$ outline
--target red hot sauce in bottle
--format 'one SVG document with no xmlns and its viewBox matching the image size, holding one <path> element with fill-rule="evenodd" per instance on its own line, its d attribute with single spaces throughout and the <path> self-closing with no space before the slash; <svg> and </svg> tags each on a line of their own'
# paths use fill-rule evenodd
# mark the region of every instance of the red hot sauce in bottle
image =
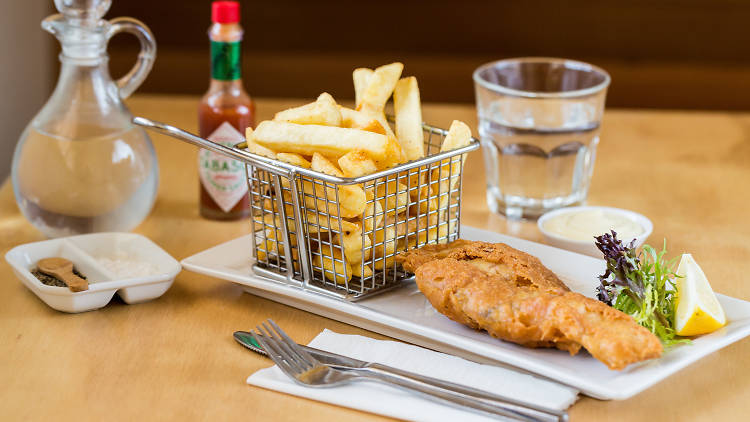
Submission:
<svg viewBox="0 0 750 422">
<path fill-rule="evenodd" d="M 241 76 L 241 43 L 243 31 L 239 24 L 240 10 L 238 1 L 217 1 L 212 3 L 212 25 L 209 30 L 209 36 L 211 43 L 211 81 L 208 91 L 201 100 L 199 107 L 199 130 L 200 136 L 227 146 L 243 142 L 246 128 L 255 126 L 255 105 L 243 87 Z M 247 181 L 244 163 L 204 149 L 199 151 L 198 163 L 200 180 L 200 215 L 206 218 L 218 220 L 235 220 L 250 216 Z"/>
</svg>

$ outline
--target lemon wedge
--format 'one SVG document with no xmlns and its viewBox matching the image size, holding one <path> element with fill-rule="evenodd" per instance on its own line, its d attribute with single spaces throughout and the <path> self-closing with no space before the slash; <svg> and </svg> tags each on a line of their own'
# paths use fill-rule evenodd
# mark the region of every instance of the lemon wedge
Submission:
<svg viewBox="0 0 750 422">
<path fill-rule="evenodd" d="M 724 312 L 713 291 L 703 271 L 690 254 L 683 254 L 679 263 L 676 274 L 681 277 L 676 278 L 677 297 L 676 302 L 675 329 L 677 335 L 684 336 L 691 336 L 713 332 L 726 324 L 726 318 Z"/>
</svg>

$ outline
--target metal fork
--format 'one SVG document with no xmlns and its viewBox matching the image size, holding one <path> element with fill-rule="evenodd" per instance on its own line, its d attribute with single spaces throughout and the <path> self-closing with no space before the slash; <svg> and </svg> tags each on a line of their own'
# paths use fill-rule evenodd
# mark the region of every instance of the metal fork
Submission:
<svg viewBox="0 0 750 422">
<path fill-rule="evenodd" d="M 568 421 L 567 412 L 544 409 L 511 400 L 499 400 L 487 393 L 444 381 L 432 382 L 437 380 L 415 374 L 408 376 L 382 370 L 377 366 L 367 366 L 360 368 L 334 368 L 320 362 L 297 344 L 271 319 L 257 326 L 256 339 L 267 352 L 269 356 L 283 372 L 299 384 L 310 387 L 332 387 L 361 379 L 379 381 L 415 392 L 428 399 L 456 407 L 464 408 L 480 413 L 503 416 L 522 421 L 540 421 L 547 422 Z"/>
</svg>

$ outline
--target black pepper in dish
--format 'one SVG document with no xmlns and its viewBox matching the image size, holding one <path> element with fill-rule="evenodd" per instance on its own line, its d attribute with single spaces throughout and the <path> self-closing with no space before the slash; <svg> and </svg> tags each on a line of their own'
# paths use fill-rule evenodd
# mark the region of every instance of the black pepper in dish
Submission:
<svg viewBox="0 0 750 422">
<path fill-rule="evenodd" d="M 69 287 L 63 281 L 53 276 L 47 275 L 36 268 L 30 272 L 45 285 L 59 287 Z M 74 266 L 73 273 L 82 279 L 86 279 L 86 276 L 82 275 Z"/>
</svg>

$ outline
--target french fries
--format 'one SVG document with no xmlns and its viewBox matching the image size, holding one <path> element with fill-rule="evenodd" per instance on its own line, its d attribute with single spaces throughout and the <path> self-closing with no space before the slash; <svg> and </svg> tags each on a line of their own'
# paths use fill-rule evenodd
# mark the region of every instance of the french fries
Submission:
<svg viewBox="0 0 750 422">
<path fill-rule="evenodd" d="M 352 270 L 353 276 L 359 277 L 361 279 L 367 278 L 373 275 L 372 269 L 367 265 L 363 263 L 352 265 Z"/>
<path fill-rule="evenodd" d="M 373 245 L 373 255 L 374 259 L 373 268 L 376 270 L 380 270 L 389 266 L 392 265 L 397 245 L 396 236 L 396 231 L 395 226 L 391 225 L 375 229 L 372 240 Z"/>
<path fill-rule="evenodd" d="M 362 150 L 353 150 L 341 157 L 338 161 L 339 166 L 343 172 L 344 176 L 354 178 L 377 172 L 377 167 L 372 159 Z"/>
<path fill-rule="evenodd" d="M 349 232 L 362 229 L 360 223 L 350 221 L 345 218 L 340 219 L 341 227 L 339 227 L 339 219 L 336 218 L 336 215 L 326 215 L 324 210 L 319 213 L 312 209 L 309 209 L 302 213 L 304 221 L 308 222 L 306 223 L 307 233 L 312 234 L 331 231 L 335 232 L 342 231 Z M 292 205 L 285 205 L 285 211 L 288 218 L 295 219 L 295 214 Z M 275 209 L 275 205 L 270 203 L 270 200 L 266 199 L 263 204 L 263 208 L 268 210 Z M 263 220 L 270 224 L 267 216 L 271 214 L 264 214 Z M 255 219 L 260 223 L 261 220 L 256 215 Z M 289 185 L 285 182 L 282 182 L 282 185 Z M 280 220 L 276 220 L 277 224 L 280 224 Z M 291 202 L 290 198 L 285 200 Z"/>
<path fill-rule="evenodd" d="M 385 135 L 398 141 L 396 136 L 386 121 L 384 113 L 385 106 L 389 98 L 392 94 L 403 70 L 403 63 L 396 62 L 391 64 L 378 67 L 374 71 L 364 68 L 356 69 L 353 75 L 355 84 L 356 110 L 361 112 L 370 118 L 375 119 L 379 122 L 385 131 Z M 405 161 L 402 151 L 401 155 L 391 163 L 383 163 L 388 166 Z M 396 153 L 394 148 L 391 153 Z"/>
<path fill-rule="evenodd" d="M 334 247 L 332 254 L 329 246 L 323 245 L 321 252 L 326 255 L 314 254 L 312 262 L 314 267 L 322 268 L 322 272 L 325 278 L 338 284 L 344 284 L 350 280 L 351 280 L 353 274 L 351 265 L 343 259 L 340 249 Z M 333 259 L 330 258 L 331 254 Z"/>
<path fill-rule="evenodd" d="M 375 200 L 371 189 L 367 189 L 366 194 L 367 202 L 365 211 L 362 216 L 363 223 L 366 231 L 370 232 L 375 228 L 380 226 L 385 216 L 384 210 L 380 200 Z"/>
<path fill-rule="evenodd" d="M 400 79 L 397 83 L 393 94 L 395 115 L 396 135 L 400 143 L 407 161 L 415 160 L 424 157 L 424 140 L 422 126 L 421 107 L 419 91 L 416 78 L 414 76 Z"/>
<path fill-rule="evenodd" d="M 411 198 L 418 211 L 421 213 L 428 213 L 426 212 L 437 210 L 438 203 L 436 198 L 433 195 L 434 193 L 431 186 L 425 184 L 410 193 Z"/>
<path fill-rule="evenodd" d="M 439 196 L 439 208 L 441 209 L 445 207 L 450 198 L 450 192 L 454 189 L 457 182 L 460 169 L 466 158 L 465 154 L 460 158 L 461 162 L 455 162 L 451 164 L 451 159 L 447 159 L 440 162 L 439 168 L 433 171 L 433 180 L 437 181 L 441 179 L 437 192 Z M 452 150 L 468 145 L 471 141 L 471 130 L 466 124 L 458 120 L 454 120 L 451 125 L 448 133 L 441 147 L 441 152 Z"/>
<path fill-rule="evenodd" d="M 379 198 L 385 198 L 385 204 L 384 208 L 389 215 L 402 213 L 409 206 L 409 195 L 407 190 L 407 186 L 395 181 L 379 184 L 376 189 L 375 196 Z"/>
<path fill-rule="evenodd" d="M 328 200 L 338 200 L 341 211 L 341 215 L 345 217 L 352 217 L 361 216 L 365 209 L 366 196 L 364 191 L 360 186 L 352 185 L 341 185 L 338 190 L 338 198 L 335 189 L 329 188 L 325 189 L 333 191 L 333 195 L 327 194 Z M 328 160 L 320 154 L 316 152 L 313 156 L 311 164 L 312 169 L 319 172 L 339 177 L 343 177 L 345 175 Z"/>
<path fill-rule="evenodd" d="M 369 236 L 363 236 L 361 230 L 359 230 L 341 234 L 336 234 L 333 239 L 333 245 L 340 245 L 344 250 L 344 256 L 347 262 L 353 265 L 369 258 L 369 253 L 371 249 L 371 241 Z"/>
<path fill-rule="evenodd" d="M 307 229 L 309 234 L 314 234 L 320 232 L 337 232 L 341 231 L 348 232 L 360 231 L 361 229 L 360 224 L 349 221 L 344 218 L 341 219 L 341 226 L 339 229 L 338 219 L 332 217 L 328 222 L 328 218 L 322 217 L 320 219 L 319 225 L 315 213 L 311 211 L 308 211 L 307 220 Z"/>
<path fill-rule="evenodd" d="M 408 237 L 408 241 L 405 249 L 410 249 L 421 246 L 430 242 L 438 242 L 442 238 L 447 236 L 448 232 L 448 224 L 444 224 L 439 226 L 439 228 L 420 229 L 416 236 L 412 236 Z"/>
<path fill-rule="evenodd" d="M 456 186 L 458 173 L 462 164 L 457 158 L 447 159 L 433 165 L 432 169 L 420 168 L 376 178 L 362 184 L 326 183 L 321 174 L 317 179 L 304 169 L 339 178 L 358 178 L 382 171 L 404 162 L 421 159 L 425 154 L 420 95 L 416 78 L 402 75 L 402 63 L 391 63 L 374 69 L 358 68 L 352 74 L 355 91 L 355 109 L 339 105 L 329 93 L 322 93 L 314 102 L 277 112 L 273 120 L 261 122 L 255 130 L 247 129 L 245 147 L 249 152 L 299 167 L 298 173 L 280 177 L 281 192 L 271 177 L 262 182 L 263 192 L 252 197 L 261 199 L 264 214 L 253 216 L 265 240 L 258 245 L 258 257 L 265 260 L 270 255 L 293 260 L 296 270 L 305 258 L 282 256 L 289 253 L 298 253 L 297 242 L 302 241 L 311 255 L 313 268 L 318 275 L 338 284 L 348 283 L 353 277 L 365 279 L 375 276 L 374 272 L 393 268 L 397 252 L 448 237 L 449 229 L 446 219 L 451 217 L 446 211 L 451 192 Z M 471 130 L 463 123 L 454 120 L 440 150 L 448 151 L 471 143 Z M 277 242 L 278 228 L 285 223 L 289 231 L 293 251 L 285 251 L 283 240 Z M 385 118 L 384 109 L 392 96 L 395 115 L 395 132 Z M 288 218 L 284 222 L 277 211 L 281 205 Z M 296 202 L 300 205 L 298 210 L 293 209 Z"/>
<path fill-rule="evenodd" d="M 306 180 L 302 182 L 303 188 L 303 193 L 305 206 L 309 209 L 317 209 L 322 220 L 330 220 L 330 224 L 334 224 L 338 221 L 337 217 L 348 218 L 355 218 L 362 215 L 366 207 L 364 192 L 348 189 L 342 189 L 349 186 L 340 186 L 338 198 L 336 193 L 336 189 L 328 185 L 324 186 Z M 328 222 L 323 221 L 322 224 L 327 226 Z M 314 212 L 312 217 L 315 218 Z"/>
<path fill-rule="evenodd" d="M 331 95 L 327 93 L 322 93 L 315 102 L 298 107 L 289 109 L 276 113 L 274 120 L 277 121 L 301 124 L 309 124 L 333 126 L 340 126 L 342 117 L 337 104 Z"/>
<path fill-rule="evenodd" d="M 393 152 L 392 141 L 384 135 L 356 129 L 317 125 L 302 125 L 293 123 L 272 121 L 262 121 L 248 138 L 248 142 L 252 141 L 275 151 L 295 153 L 305 155 L 314 151 L 324 155 L 338 158 L 353 150 L 358 149 L 362 150 L 369 154 L 376 161 L 391 162 L 394 158 L 387 156 Z"/>
<path fill-rule="evenodd" d="M 305 168 L 311 168 L 311 163 L 305 158 L 302 155 L 294 153 L 276 153 L 276 158 L 281 161 L 294 165 Z"/>
<path fill-rule="evenodd" d="M 358 68 L 353 71 L 353 80 L 355 91 L 355 104 L 357 107 L 361 103 L 363 95 L 368 86 L 374 70 L 367 68 Z"/>
<path fill-rule="evenodd" d="M 262 243 L 265 247 L 257 249 L 258 260 L 263 261 L 267 260 L 269 255 L 275 255 L 281 258 L 285 253 L 284 242 L 283 238 L 278 238 L 274 229 L 267 228 L 264 230 L 265 234 L 265 239 Z M 297 240 L 295 236 L 289 236 L 291 245 L 293 247 L 297 245 Z M 295 269 L 298 269 L 298 265 L 295 263 Z M 278 236 L 282 236 L 281 231 Z"/>
<path fill-rule="evenodd" d="M 366 130 L 381 134 L 385 134 L 385 130 L 377 119 L 375 119 L 363 112 L 357 111 L 343 106 L 339 106 L 339 110 L 341 114 L 342 118 L 341 126 L 347 128 L 352 128 Z"/>
<path fill-rule="evenodd" d="M 380 168 L 388 168 L 396 165 L 405 161 L 403 155 L 403 151 L 398 141 L 392 133 L 390 134 L 386 134 L 387 139 L 386 150 L 386 158 L 382 160 L 376 159 L 376 164 L 378 164 Z M 390 126 L 386 125 L 389 128 L 386 132 L 390 131 Z"/>
<path fill-rule="evenodd" d="M 322 155 L 316 152 L 312 155 L 311 167 L 313 170 L 330 175 L 340 177 L 344 177 L 344 174 L 331 162 Z"/>
<path fill-rule="evenodd" d="M 253 217 L 253 218 L 258 225 L 262 227 L 281 227 L 282 221 L 280 215 L 270 214 L 272 213 L 266 213 L 261 216 L 257 215 Z"/>
<path fill-rule="evenodd" d="M 278 158 L 276 153 L 272 150 L 267 148 L 252 141 L 245 141 L 245 148 L 248 152 L 265 157 L 274 159 Z"/>
<path fill-rule="evenodd" d="M 357 111 L 363 111 L 369 114 L 381 115 L 384 110 L 386 102 L 391 95 L 400 77 L 403 70 L 403 63 L 394 63 L 378 67 L 368 79 L 367 86 L 362 93 L 361 98 L 357 106 Z"/>
</svg>

